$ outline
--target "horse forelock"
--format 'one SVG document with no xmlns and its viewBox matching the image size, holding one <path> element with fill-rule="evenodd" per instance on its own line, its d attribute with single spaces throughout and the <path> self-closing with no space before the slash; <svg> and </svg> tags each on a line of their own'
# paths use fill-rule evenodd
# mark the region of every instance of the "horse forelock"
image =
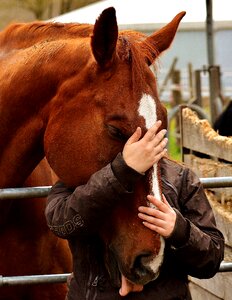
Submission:
<svg viewBox="0 0 232 300">
<path fill-rule="evenodd" d="M 130 63 L 132 61 L 132 57 L 136 57 L 136 61 L 137 65 L 143 65 L 144 67 L 144 62 L 147 63 L 148 61 L 152 61 L 154 63 L 154 67 L 158 66 L 156 65 L 158 56 L 159 58 L 159 53 L 158 49 L 153 45 L 155 44 L 150 44 L 145 35 L 139 32 L 133 31 L 128 31 L 130 30 L 126 31 L 123 31 L 119 32 L 119 36 L 120 46 L 119 55 L 121 59 L 126 60 Z"/>
<path fill-rule="evenodd" d="M 133 31 L 123 31 L 119 33 L 119 36 L 117 50 L 118 55 L 120 60 L 124 61 L 125 63 L 129 65 L 131 74 L 131 78 L 133 86 L 133 90 L 137 93 L 145 92 L 148 93 L 150 88 L 149 89 L 148 85 L 152 84 L 154 89 L 156 82 L 155 73 L 152 78 L 148 79 L 148 72 L 149 66 L 147 62 L 147 54 L 141 46 L 141 42 L 143 43 L 146 37 L 144 34 Z M 156 71 L 156 64 L 154 63 L 153 71 Z M 154 56 L 158 55 L 157 54 L 156 50 Z M 157 60 L 152 59 L 155 63 Z M 149 84 L 148 82 L 149 79 Z"/>
<path fill-rule="evenodd" d="M 125 61 L 129 63 L 131 62 L 132 56 L 131 49 L 131 45 L 129 41 L 125 36 L 119 35 L 119 39 L 118 37 L 119 43 L 118 50 L 118 54 L 121 60 Z"/>
</svg>

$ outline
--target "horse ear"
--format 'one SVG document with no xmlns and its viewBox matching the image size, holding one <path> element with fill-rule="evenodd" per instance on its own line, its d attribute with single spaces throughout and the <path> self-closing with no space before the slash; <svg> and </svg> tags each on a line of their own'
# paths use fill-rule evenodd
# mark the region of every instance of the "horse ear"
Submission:
<svg viewBox="0 0 232 300">
<path fill-rule="evenodd" d="M 118 28 L 115 9 L 111 7 L 104 10 L 96 21 L 94 27 L 93 34 L 91 40 L 91 45 L 93 54 L 96 60 L 101 67 L 105 68 L 109 67 L 112 63 L 114 59 L 116 51 L 116 47 L 118 36 Z"/>
<path fill-rule="evenodd" d="M 164 51 L 169 48 L 174 38 L 180 22 L 186 13 L 186 12 L 183 11 L 176 15 L 171 22 L 150 36 L 145 39 L 146 40 L 142 42 L 142 47 L 145 51 L 147 59 L 149 65 L 153 63 L 156 57 Z"/>
</svg>

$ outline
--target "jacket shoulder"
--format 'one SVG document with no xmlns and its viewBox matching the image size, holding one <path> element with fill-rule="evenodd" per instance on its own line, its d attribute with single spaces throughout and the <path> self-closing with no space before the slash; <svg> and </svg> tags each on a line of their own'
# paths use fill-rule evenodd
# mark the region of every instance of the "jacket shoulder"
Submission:
<svg viewBox="0 0 232 300">
<path fill-rule="evenodd" d="M 166 181 L 173 184 L 178 183 L 179 181 L 182 177 L 184 173 L 188 168 L 183 164 L 172 160 L 168 158 L 164 158 L 160 160 L 160 165 L 161 177 L 162 181 Z"/>
<path fill-rule="evenodd" d="M 164 158 L 160 160 L 161 180 L 162 184 L 162 188 L 169 193 L 172 191 L 173 192 L 178 196 L 185 191 L 189 190 L 189 193 L 191 190 L 198 189 L 201 185 L 201 183 L 199 178 L 190 168 L 183 164 L 184 163 L 174 161 L 168 158 Z"/>
</svg>

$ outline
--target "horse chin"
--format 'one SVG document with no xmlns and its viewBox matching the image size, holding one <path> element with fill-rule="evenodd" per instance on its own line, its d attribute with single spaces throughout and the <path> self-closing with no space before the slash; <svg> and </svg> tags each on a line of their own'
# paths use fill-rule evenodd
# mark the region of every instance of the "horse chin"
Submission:
<svg viewBox="0 0 232 300">
<path fill-rule="evenodd" d="M 152 281 L 156 280 L 158 278 L 159 274 L 159 270 L 155 273 L 154 274 L 152 270 L 146 269 L 146 272 L 140 272 L 142 273 L 135 272 L 132 270 L 129 272 L 122 271 L 118 264 L 112 263 L 111 264 L 108 268 L 109 273 L 111 280 L 112 285 L 117 288 L 121 288 L 121 281 L 122 275 L 129 281 L 137 285 L 145 285 Z"/>
<path fill-rule="evenodd" d="M 155 272 L 147 265 L 147 267 L 144 263 L 144 265 L 142 268 L 130 269 L 132 270 L 128 273 L 129 272 L 123 272 L 122 270 L 123 275 L 131 282 L 137 285 L 145 285 L 152 281 L 156 280 L 158 278 L 160 271 L 160 265 L 158 268 Z"/>
</svg>

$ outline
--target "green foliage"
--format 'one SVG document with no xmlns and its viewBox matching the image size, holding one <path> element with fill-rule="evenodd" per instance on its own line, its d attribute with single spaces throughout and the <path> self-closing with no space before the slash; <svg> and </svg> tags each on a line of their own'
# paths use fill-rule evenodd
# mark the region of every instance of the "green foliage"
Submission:
<svg viewBox="0 0 232 300">
<path fill-rule="evenodd" d="M 176 124 L 175 120 L 172 120 L 170 125 L 169 128 L 169 134 L 168 151 L 169 157 L 177 161 L 181 161 L 181 152 L 180 147 L 177 136 L 176 131 Z"/>
<path fill-rule="evenodd" d="M 168 154 L 170 158 L 177 161 L 181 161 L 181 156 L 180 141 L 180 137 L 177 129 L 176 122 L 176 118 L 173 118 L 168 126 Z M 171 103 L 166 103 L 164 104 L 168 113 L 172 108 L 173 107 L 169 104 Z"/>
</svg>

